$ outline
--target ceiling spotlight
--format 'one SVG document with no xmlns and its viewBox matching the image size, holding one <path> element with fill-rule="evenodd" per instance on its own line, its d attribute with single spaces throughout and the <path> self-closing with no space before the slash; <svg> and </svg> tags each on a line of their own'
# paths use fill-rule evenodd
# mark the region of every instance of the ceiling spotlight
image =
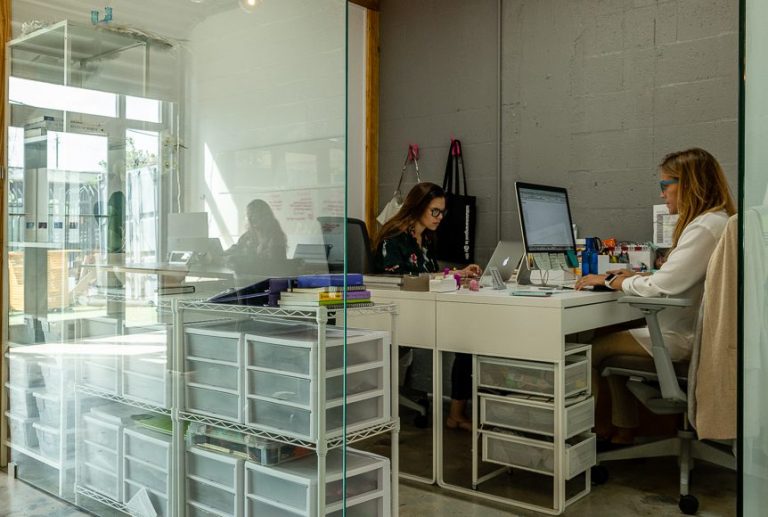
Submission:
<svg viewBox="0 0 768 517">
<path fill-rule="evenodd" d="M 239 4 L 242 9 L 247 13 L 251 13 L 255 11 L 259 7 L 263 0 L 239 0 Z"/>
</svg>

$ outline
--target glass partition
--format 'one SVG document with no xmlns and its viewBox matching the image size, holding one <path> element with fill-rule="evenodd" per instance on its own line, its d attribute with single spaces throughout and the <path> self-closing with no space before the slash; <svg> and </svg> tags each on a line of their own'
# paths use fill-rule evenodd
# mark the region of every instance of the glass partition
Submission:
<svg viewBox="0 0 768 517">
<path fill-rule="evenodd" d="M 762 57 L 768 48 L 768 38 L 762 24 L 768 17 L 768 6 L 763 2 L 747 0 L 742 3 L 746 23 L 742 31 L 744 50 L 744 104 L 742 110 L 743 138 L 742 142 L 743 164 L 740 213 L 742 217 L 742 263 L 743 293 L 741 298 L 743 347 L 742 352 L 741 464 L 742 478 L 741 504 L 745 517 L 762 515 L 768 503 L 768 494 L 765 489 L 768 484 L 768 409 L 763 396 L 768 390 L 768 308 L 765 301 L 768 290 L 768 188 L 768 155 L 764 143 L 767 136 L 768 108 L 764 92 L 768 81 L 768 65 Z"/>
<path fill-rule="evenodd" d="M 44 9 L 31 0 L 14 0 L 14 40 L 9 44 L 9 76 L 7 258 L 8 334 L 5 338 L 10 458 L 23 480 L 99 515 L 340 515 L 348 508 L 360 515 L 389 515 L 392 471 L 387 458 L 346 448 L 347 437 L 392 430 L 388 332 L 347 329 L 338 311 L 347 311 L 349 289 L 364 293 L 360 276 L 328 277 L 346 271 L 347 141 L 346 2 L 341 0 L 137 1 L 120 7 L 82 11 L 81 2 L 64 0 Z"/>
</svg>

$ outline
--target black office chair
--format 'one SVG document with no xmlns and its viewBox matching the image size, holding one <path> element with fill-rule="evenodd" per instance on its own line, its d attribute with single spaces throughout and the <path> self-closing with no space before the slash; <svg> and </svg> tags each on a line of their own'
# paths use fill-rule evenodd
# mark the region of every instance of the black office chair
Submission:
<svg viewBox="0 0 768 517">
<path fill-rule="evenodd" d="M 689 400 L 693 395 L 692 388 L 696 365 L 695 359 L 699 356 L 699 339 L 694 340 L 693 360 L 689 371 L 689 361 L 673 362 L 666 347 L 657 316 L 660 311 L 678 307 L 691 306 L 691 300 L 676 298 L 649 298 L 625 296 L 619 299 L 619 303 L 627 303 L 644 315 L 649 329 L 652 346 L 652 357 L 618 356 L 610 358 L 601 364 L 601 376 L 615 375 L 627 378 L 627 387 L 640 402 L 652 412 L 659 415 L 679 414 L 683 416 L 683 426 L 674 437 L 598 454 L 597 461 L 601 464 L 605 461 L 668 456 L 677 457 L 680 469 L 679 486 L 679 509 L 686 514 L 696 514 L 699 506 L 698 500 L 689 493 L 690 473 L 694 466 L 694 460 L 702 460 L 733 470 L 737 469 L 733 443 L 720 441 L 700 440 L 689 422 Z M 602 465 L 598 465 L 592 469 L 593 481 L 599 485 L 607 479 L 607 472 Z M 709 296 L 722 296 L 722 292 L 709 286 L 705 280 L 704 305 Z M 718 246 L 714 253 L 735 253 L 724 246 Z M 717 270 L 714 274 L 723 274 Z"/>
<path fill-rule="evenodd" d="M 346 218 L 347 239 L 346 248 L 347 271 L 351 273 L 361 273 L 366 274 L 372 272 L 373 260 L 370 241 L 365 222 L 361 220 L 352 218 Z M 330 273 L 343 273 L 345 256 L 344 229 L 345 217 L 318 217 L 325 245 L 329 246 L 328 255 L 328 267 Z"/>
<path fill-rule="evenodd" d="M 373 258 L 370 241 L 366 225 L 362 220 L 347 217 L 346 221 L 347 235 L 347 271 L 351 273 L 373 273 Z M 322 232 L 325 245 L 329 246 L 328 261 L 329 273 L 344 273 L 344 217 L 318 217 Z M 418 427 L 426 427 L 428 423 L 428 403 L 425 394 L 415 393 L 410 393 L 411 397 L 400 394 L 398 404 L 418 412 L 415 422 Z M 413 349 L 406 347 L 399 347 L 400 386 L 405 384 L 406 376 L 413 360 Z"/>
</svg>

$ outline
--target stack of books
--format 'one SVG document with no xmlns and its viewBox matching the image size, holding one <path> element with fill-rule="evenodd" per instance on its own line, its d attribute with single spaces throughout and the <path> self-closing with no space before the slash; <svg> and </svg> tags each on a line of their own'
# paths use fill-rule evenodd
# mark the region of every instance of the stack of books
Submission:
<svg viewBox="0 0 768 517">
<path fill-rule="evenodd" d="M 281 308 L 304 310 L 309 310 L 319 307 L 324 307 L 328 309 L 343 309 L 346 297 L 346 307 L 363 307 L 372 306 L 371 294 L 363 283 L 362 275 L 355 274 L 348 274 L 345 288 L 343 275 L 311 275 L 299 276 L 295 282 L 296 286 L 292 290 L 281 293 L 279 304 Z"/>
</svg>

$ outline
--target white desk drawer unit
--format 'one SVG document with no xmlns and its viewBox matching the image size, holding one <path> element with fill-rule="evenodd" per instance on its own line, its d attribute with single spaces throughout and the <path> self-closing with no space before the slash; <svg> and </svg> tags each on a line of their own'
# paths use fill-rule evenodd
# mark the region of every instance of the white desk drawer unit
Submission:
<svg viewBox="0 0 768 517">
<path fill-rule="evenodd" d="M 266 467 L 250 462 L 245 462 L 245 515 L 249 517 L 274 516 L 295 516 L 317 517 L 316 499 L 317 483 L 317 457 L 312 455 L 277 466 Z M 371 504 L 376 513 L 366 513 L 366 517 L 389 516 L 390 480 L 389 459 L 380 456 L 349 449 L 347 453 L 347 470 L 346 493 L 348 509 L 371 500 L 382 499 L 381 505 Z M 327 513 L 340 512 L 343 504 L 342 483 L 342 452 L 337 449 L 328 453 L 326 467 L 326 503 Z"/>
<path fill-rule="evenodd" d="M 171 485 L 170 473 L 171 461 L 171 437 L 163 434 L 143 429 L 124 428 L 122 433 L 123 443 L 122 469 L 123 483 L 123 502 L 128 503 L 141 489 L 146 489 L 153 506 L 159 516 L 169 516 L 169 497 Z"/>
<path fill-rule="evenodd" d="M 502 427 L 549 436 L 554 436 L 554 404 L 522 397 L 510 396 L 506 397 L 486 394 L 480 394 L 480 421 L 482 425 Z M 590 430 L 594 425 L 594 401 L 591 397 L 567 406 L 564 419 L 564 437 L 569 438 L 577 434 Z"/>
<path fill-rule="evenodd" d="M 214 515 L 224 517 L 241 517 L 243 513 L 244 494 L 243 489 L 244 461 L 233 456 L 211 452 L 194 446 L 187 453 L 187 491 L 186 496 L 188 515 Z"/>
<path fill-rule="evenodd" d="M 478 357 L 478 387 L 488 388 L 537 395 L 554 396 L 554 384 L 555 364 L 547 363 L 485 357 Z M 565 396 L 568 397 L 587 390 L 587 382 L 589 365 L 585 354 L 574 354 L 565 357 Z"/>
<path fill-rule="evenodd" d="M 551 442 L 547 442 L 511 434 L 483 431 L 482 436 L 482 459 L 485 461 L 513 467 L 548 475 L 554 475 L 554 446 Z M 565 459 L 565 479 L 571 479 L 595 464 L 596 445 L 595 434 L 585 433 L 566 442 Z"/>
<path fill-rule="evenodd" d="M 121 376 L 122 382 L 122 397 L 162 408 L 170 408 L 171 396 L 171 385 L 167 365 L 166 355 L 162 353 L 154 353 L 138 355 L 123 355 Z"/>
</svg>

